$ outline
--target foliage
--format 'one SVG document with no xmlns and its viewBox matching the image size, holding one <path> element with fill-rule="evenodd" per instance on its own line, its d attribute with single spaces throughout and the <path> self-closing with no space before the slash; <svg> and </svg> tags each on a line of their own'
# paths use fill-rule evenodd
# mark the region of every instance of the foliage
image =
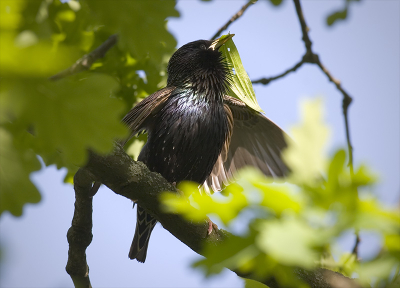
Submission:
<svg viewBox="0 0 400 288">
<path fill-rule="evenodd" d="M 361 284 L 374 282 L 378 288 L 390 282 L 391 277 L 400 266 L 400 213 L 383 206 L 372 196 L 371 190 L 376 179 L 366 166 L 357 167 L 352 177 L 346 167 L 346 154 L 344 150 L 339 150 L 328 160 L 324 151 L 330 131 L 322 121 L 321 99 L 313 101 L 305 102 L 302 107 L 303 122 L 293 130 L 294 141 L 289 141 L 290 145 L 284 154 L 287 163 L 292 170 L 287 183 L 266 177 L 256 170 L 248 168 L 241 171 L 236 184 L 229 185 L 226 189 L 227 198 L 200 196 L 196 184 L 184 182 L 179 187 L 184 196 L 168 193 L 163 194 L 162 199 L 167 210 L 182 214 L 188 219 L 194 221 L 204 220 L 207 215 L 215 215 L 232 231 L 238 221 L 248 229 L 241 232 L 236 232 L 234 237 L 228 239 L 223 247 L 210 245 L 205 248 L 205 258 L 192 265 L 203 270 L 206 276 L 220 273 L 223 267 L 239 270 L 244 273 L 250 273 L 262 280 L 266 275 L 273 276 L 282 284 L 287 286 L 302 285 L 292 277 L 295 267 L 310 269 L 323 266 L 351 277 L 355 271 Z M 373 231 L 380 234 L 384 240 L 379 254 L 372 259 L 357 262 L 353 253 L 344 253 L 337 261 L 329 254 L 337 239 L 350 231 Z M 241 217 L 250 213 L 254 216 L 250 219 Z M 247 286 L 252 287 L 251 283 L 246 283 Z"/>
<path fill-rule="evenodd" d="M 333 12 L 327 16 L 326 21 L 327 25 L 330 26 L 338 22 L 346 19 L 348 15 L 349 8 L 351 3 L 361 1 L 359 0 L 345 0 L 345 4 L 343 8 L 339 10 Z"/>
<path fill-rule="evenodd" d="M 40 199 L 40 194 L 29 178 L 30 173 L 41 168 L 36 155 L 40 155 L 46 165 L 56 164 L 58 168 L 67 167 L 71 176 L 86 160 L 88 148 L 103 153 L 111 150 L 114 139 L 126 137 L 128 131 L 119 121 L 133 104 L 164 85 L 166 64 L 176 45 L 175 39 L 166 29 L 167 18 L 180 16 L 175 7 L 175 1 L 120 1 L 117 6 L 112 1 L 74 0 L 62 4 L 59 0 L 31 1 L 27 0 L 1 0 L 0 5 L 0 78 L 0 133 L 1 137 L 0 188 L 0 213 L 8 211 L 17 216 L 21 214 L 24 203 L 37 203 Z M 118 45 L 110 50 L 103 59 L 98 60 L 89 71 L 56 81 L 49 81 L 49 77 L 69 67 L 86 53 L 92 51 L 111 35 L 117 33 L 119 37 Z"/>
</svg>

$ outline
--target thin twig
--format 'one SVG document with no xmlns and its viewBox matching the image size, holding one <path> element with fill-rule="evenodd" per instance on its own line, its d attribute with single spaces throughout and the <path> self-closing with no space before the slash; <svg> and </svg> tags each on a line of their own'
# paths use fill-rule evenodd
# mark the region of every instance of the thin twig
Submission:
<svg viewBox="0 0 400 288">
<path fill-rule="evenodd" d="M 342 93 L 343 97 L 342 102 L 342 106 L 345 124 L 346 136 L 347 143 L 349 156 L 349 165 L 351 177 L 353 177 L 354 173 L 353 166 L 353 149 L 350 138 L 350 134 L 348 116 L 348 109 L 352 101 L 352 97 L 350 97 L 348 93 L 341 87 L 341 85 L 340 81 L 334 78 L 322 63 L 321 63 L 319 59 L 316 63 L 328 78 L 331 82 L 333 82 L 338 90 Z"/>
<path fill-rule="evenodd" d="M 309 30 L 309 28 L 306 23 L 305 20 L 299 0 L 294 0 L 294 2 L 296 10 L 297 15 L 300 22 L 302 33 L 302 40 L 304 41 L 306 48 L 307 52 L 311 52 L 311 49 L 312 43 L 310 39 L 308 34 Z"/>
<path fill-rule="evenodd" d="M 260 83 L 266 85 L 270 82 L 272 81 L 283 77 L 290 73 L 295 71 L 302 66 L 305 62 L 302 58 L 302 60 L 296 64 L 291 68 L 280 74 L 276 76 L 268 78 L 263 78 L 256 80 L 252 81 L 253 85 L 254 84 Z"/>
<path fill-rule="evenodd" d="M 230 20 L 215 33 L 211 38 L 211 40 L 214 40 L 235 21 L 240 17 L 241 17 L 248 7 L 257 2 L 259 0 L 251 0 L 241 8 L 236 14 L 232 16 Z"/>
<path fill-rule="evenodd" d="M 101 58 L 103 58 L 107 51 L 117 43 L 118 37 L 116 34 L 110 36 L 107 40 L 94 50 L 88 54 L 86 54 L 81 58 L 76 61 L 72 66 L 50 77 L 49 79 L 54 81 L 86 70 L 91 69 L 90 68 L 94 62 Z"/>
<path fill-rule="evenodd" d="M 356 238 L 355 245 L 352 251 L 352 254 L 356 255 L 356 257 L 358 257 L 358 246 L 361 241 L 360 236 L 359 238 L 359 234 L 360 233 L 356 232 Z M 355 258 L 357 259 L 359 258 Z"/>
</svg>

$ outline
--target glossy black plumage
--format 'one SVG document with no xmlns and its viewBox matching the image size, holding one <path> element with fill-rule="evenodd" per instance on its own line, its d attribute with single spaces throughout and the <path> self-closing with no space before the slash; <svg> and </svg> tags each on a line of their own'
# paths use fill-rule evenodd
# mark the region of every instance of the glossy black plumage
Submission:
<svg viewBox="0 0 400 288">
<path fill-rule="evenodd" d="M 287 170 L 280 157 L 280 152 L 286 145 L 282 130 L 267 118 L 248 107 L 241 101 L 226 95 L 230 72 L 219 51 L 215 42 L 200 40 L 185 45 L 176 51 L 169 61 L 167 87 L 154 93 L 135 106 L 123 119 L 134 135 L 143 130 L 148 131 L 148 140 L 141 152 L 138 159 L 146 164 L 151 171 L 158 172 L 169 181 L 177 183 L 183 180 L 191 180 L 203 185 L 205 191 L 218 191 L 233 178 L 236 170 L 247 165 L 255 166 L 268 175 L 283 176 Z M 150 234 L 156 223 L 155 219 L 138 205 L 136 232 L 129 255 L 131 259 L 137 259 L 140 263 L 145 261 Z"/>
</svg>

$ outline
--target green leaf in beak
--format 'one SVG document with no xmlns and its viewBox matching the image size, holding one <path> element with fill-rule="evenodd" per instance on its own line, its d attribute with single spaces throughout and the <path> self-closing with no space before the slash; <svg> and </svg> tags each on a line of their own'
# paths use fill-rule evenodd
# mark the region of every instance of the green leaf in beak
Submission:
<svg viewBox="0 0 400 288">
<path fill-rule="evenodd" d="M 231 96 L 241 100 L 248 106 L 253 109 L 259 112 L 264 112 L 259 105 L 256 99 L 255 93 L 250 80 L 244 68 L 242 63 L 237 49 L 232 39 L 234 34 L 222 35 L 218 40 L 218 44 L 223 41 L 225 42 L 220 45 L 224 45 L 218 50 L 221 51 L 230 68 L 234 69 L 232 75 L 232 82 L 228 94 Z"/>
</svg>

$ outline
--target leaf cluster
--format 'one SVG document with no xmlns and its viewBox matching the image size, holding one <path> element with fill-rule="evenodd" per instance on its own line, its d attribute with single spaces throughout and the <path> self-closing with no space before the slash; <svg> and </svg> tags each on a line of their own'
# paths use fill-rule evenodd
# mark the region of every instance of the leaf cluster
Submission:
<svg viewBox="0 0 400 288">
<path fill-rule="evenodd" d="M 303 122 L 293 129 L 294 140 L 290 140 L 288 149 L 284 153 L 285 159 L 292 172 L 285 181 L 266 177 L 256 170 L 248 168 L 241 171 L 237 178 L 237 183 L 227 186 L 224 191 L 227 197 L 215 196 L 211 197 L 200 195 L 196 184 L 184 182 L 178 187 L 182 194 L 165 193 L 161 199 L 166 207 L 167 211 L 179 213 L 191 221 L 200 221 L 211 215 L 218 217 L 231 232 L 236 232 L 235 226 L 239 221 L 246 231 L 237 232 L 221 246 L 209 245 L 205 247 L 205 258 L 192 265 L 201 269 L 207 276 L 220 273 L 224 267 L 240 271 L 245 274 L 251 274 L 257 279 L 264 280 L 266 276 L 274 277 L 283 286 L 303 286 L 294 277 L 297 267 L 311 270 L 321 266 L 352 277 L 355 272 L 363 286 L 373 280 L 376 287 L 383 287 L 390 282 L 400 265 L 400 218 L 399 211 L 384 207 L 373 197 L 371 192 L 376 178 L 365 165 L 359 166 L 352 176 L 346 166 L 346 154 L 344 150 L 339 150 L 331 157 L 326 156 L 325 148 L 330 131 L 323 122 L 323 116 L 321 99 L 303 103 Z M 342 253 L 336 259 L 330 255 L 337 240 L 350 231 L 372 231 L 382 236 L 381 252 L 372 259 L 358 261 L 353 253 Z"/>
<path fill-rule="evenodd" d="M 36 155 L 40 155 L 46 165 L 69 168 L 69 175 L 73 175 L 78 167 L 86 162 L 88 148 L 102 154 L 111 150 L 115 139 L 127 137 L 128 131 L 119 121 L 135 102 L 160 88 L 165 82 L 166 63 L 176 46 L 176 41 L 166 28 L 168 17 L 179 17 L 174 1 L 118 1 L 118 6 L 114 1 L 74 0 L 62 4 L 59 0 L 30 1 L 26 0 L 5 0 L 0 2 L 0 78 L 0 132 L 1 138 L 0 181 L 0 212 L 9 211 L 14 215 L 21 215 L 24 203 L 37 203 L 40 199 L 40 194 L 29 178 L 30 173 L 39 169 L 41 165 Z M 49 77 L 69 67 L 86 54 L 100 45 L 112 34 L 119 34 L 118 44 L 109 51 L 105 57 L 96 61 L 89 71 L 51 82 Z"/>
</svg>

